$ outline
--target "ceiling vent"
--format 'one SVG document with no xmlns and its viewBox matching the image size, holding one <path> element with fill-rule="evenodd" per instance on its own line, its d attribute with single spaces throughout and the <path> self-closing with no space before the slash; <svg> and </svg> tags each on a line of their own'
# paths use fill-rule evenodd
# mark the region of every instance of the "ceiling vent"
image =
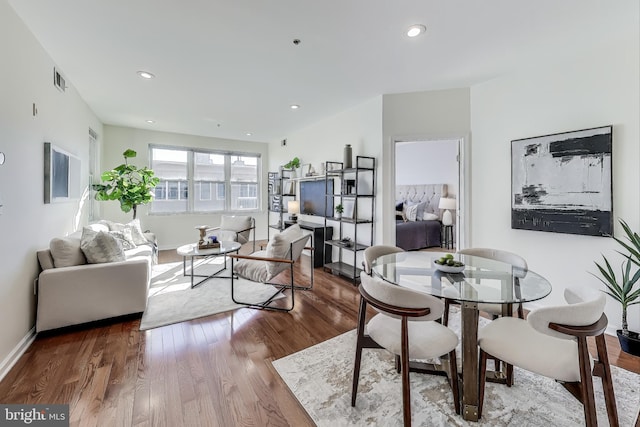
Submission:
<svg viewBox="0 0 640 427">
<path fill-rule="evenodd" d="M 64 77 L 54 66 L 54 86 L 58 89 L 63 92 L 65 92 L 67 85 L 66 87 L 66 82 Z"/>
</svg>

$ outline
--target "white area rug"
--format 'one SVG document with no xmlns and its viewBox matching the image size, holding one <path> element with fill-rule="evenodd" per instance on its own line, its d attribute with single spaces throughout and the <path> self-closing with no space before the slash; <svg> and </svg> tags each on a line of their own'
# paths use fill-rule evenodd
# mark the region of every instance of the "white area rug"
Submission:
<svg viewBox="0 0 640 427">
<path fill-rule="evenodd" d="M 147 306 L 141 320 L 140 330 L 145 330 L 245 307 L 233 302 L 231 298 L 231 278 L 214 278 L 207 280 L 191 290 L 190 276 L 183 276 L 183 262 L 154 265 Z M 243 301 L 258 302 L 264 301 L 276 291 L 275 287 L 241 279 L 237 279 L 235 283 L 236 298 Z M 196 274 L 210 274 L 218 270 L 222 266 L 223 258 L 219 257 L 206 260 L 199 260 L 196 269 Z M 229 277 L 230 261 L 227 269 L 220 274 Z M 203 279 L 196 277 L 196 282 Z M 277 298 L 281 298 L 285 296 L 280 294 Z"/>
<path fill-rule="evenodd" d="M 402 392 L 400 375 L 395 372 L 393 355 L 384 350 L 364 349 L 355 409 L 350 405 L 356 334 L 353 330 L 337 337 L 273 362 L 275 368 L 298 400 L 318 426 L 402 426 Z M 467 422 L 454 412 L 452 394 L 445 377 L 414 373 L 410 373 L 412 421 L 414 426 L 584 426 L 583 406 L 559 384 L 549 379 L 515 368 L 515 385 L 510 388 L 500 384 L 487 383 L 482 419 L 479 423 Z M 620 425 L 624 427 L 632 426 L 640 405 L 640 375 L 612 366 L 612 372 Z M 596 378 L 594 382 L 599 426 L 608 426 L 608 422 L 600 378 Z M 450 319 L 450 327 L 459 331 L 459 313 Z"/>
</svg>

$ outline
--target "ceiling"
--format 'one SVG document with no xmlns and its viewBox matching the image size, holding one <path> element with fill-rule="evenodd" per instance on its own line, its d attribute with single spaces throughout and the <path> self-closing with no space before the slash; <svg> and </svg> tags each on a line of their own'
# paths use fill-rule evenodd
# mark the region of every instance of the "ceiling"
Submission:
<svg viewBox="0 0 640 427">
<path fill-rule="evenodd" d="M 8 0 L 68 80 L 104 124 L 251 141 L 272 142 L 286 138 L 289 134 L 382 94 L 465 87 L 520 69 L 540 66 L 630 37 L 638 32 L 638 0 L 296 0 L 55 0 Z M 405 34 L 407 27 L 417 23 L 426 25 L 428 32 L 411 40 Z M 155 74 L 156 78 L 144 81 L 135 73 L 141 69 Z M 289 109 L 291 104 L 301 105 L 298 110 Z"/>
</svg>

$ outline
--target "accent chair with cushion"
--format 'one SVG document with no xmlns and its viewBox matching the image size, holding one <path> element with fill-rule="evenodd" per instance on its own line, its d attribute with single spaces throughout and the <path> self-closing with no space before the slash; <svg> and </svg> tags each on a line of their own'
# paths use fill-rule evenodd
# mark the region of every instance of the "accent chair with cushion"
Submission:
<svg viewBox="0 0 640 427">
<path fill-rule="evenodd" d="M 282 311 L 291 311 L 295 306 L 295 289 L 308 290 L 313 288 L 313 248 L 306 246 L 312 235 L 303 233 L 299 225 L 295 224 L 278 233 L 271 238 L 267 245 L 266 250 L 257 251 L 250 255 L 228 254 L 232 261 L 231 289 L 232 299 L 236 303 L 245 305 L 249 307 Z M 250 281 L 258 282 L 275 287 L 275 292 L 271 297 L 260 302 L 239 301 L 235 293 L 236 280 L 235 275 Z M 303 285 L 297 284 L 294 272 L 294 265 L 301 257 L 303 250 L 311 250 L 310 265 L 310 283 Z M 275 299 L 282 291 L 291 290 L 290 303 L 287 307 L 282 307 Z M 289 271 L 288 283 L 275 282 L 275 278 L 285 272 Z"/>
<path fill-rule="evenodd" d="M 234 216 L 222 215 L 221 218 L 220 226 L 207 229 L 208 235 L 217 237 L 219 241 L 233 241 L 241 244 L 245 244 L 252 240 L 253 247 L 251 252 L 255 252 L 255 219 L 250 216 Z"/>
<path fill-rule="evenodd" d="M 601 376 L 610 426 L 618 426 L 618 418 L 604 333 L 608 323 L 607 317 L 603 312 L 606 302 L 604 293 L 582 289 L 566 289 L 564 295 L 567 305 L 540 308 L 529 313 L 526 320 L 512 317 L 502 317 L 493 321 L 479 331 L 480 363 L 480 391 L 479 416 L 482 411 L 486 374 L 486 361 L 490 356 L 532 372 L 554 379 L 562 385 L 584 405 L 585 423 L 588 427 L 597 425 L 592 375 Z M 597 348 L 598 360 L 592 360 L 587 345 L 588 336 L 594 336 Z"/>
<path fill-rule="evenodd" d="M 373 245 L 365 249 L 363 255 L 363 266 L 364 270 L 367 274 L 371 275 L 371 267 L 374 260 L 384 255 L 392 254 L 393 253 L 404 252 L 404 249 L 395 246 L 387 245 Z"/>
<path fill-rule="evenodd" d="M 361 295 L 358 319 L 356 351 L 353 378 L 351 406 L 355 406 L 359 379 L 362 352 L 363 348 L 384 348 L 396 355 L 400 355 L 401 361 L 403 408 L 404 426 L 411 426 L 410 391 L 409 373 L 410 369 L 410 360 L 440 358 L 443 363 L 434 366 L 433 373 L 447 376 L 452 389 L 455 412 L 460 414 L 460 408 L 455 349 L 458 343 L 458 337 L 452 330 L 435 321 L 441 318 L 444 308 L 442 301 L 430 295 L 391 284 L 362 272 L 359 290 Z M 367 305 L 367 303 L 379 311 L 365 326 Z"/>
</svg>

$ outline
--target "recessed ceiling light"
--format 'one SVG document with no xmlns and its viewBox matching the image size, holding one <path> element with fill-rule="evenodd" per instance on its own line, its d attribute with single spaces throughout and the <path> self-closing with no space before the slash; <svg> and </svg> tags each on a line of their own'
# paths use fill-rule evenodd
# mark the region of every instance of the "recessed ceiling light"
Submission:
<svg viewBox="0 0 640 427">
<path fill-rule="evenodd" d="M 149 72 L 145 71 L 138 71 L 137 74 L 141 77 L 145 79 L 151 79 L 155 77 L 155 75 Z"/>
<path fill-rule="evenodd" d="M 295 110 L 300 108 L 300 106 L 296 104 L 292 104 L 290 107 L 290 108 Z"/>
<path fill-rule="evenodd" d="M 416 37 L 420 35 L 426 31 L 426 27 L 425 26 L 420 24 L 410 26 L 407 30 L 407 36 L 410 37 Z"/>
<path fill-rule="evenodd" d="M 146 120 L 146 122 L 150 124 L 154 124 L 155 122 L 155 120 Z"/>
<path fill-rule="evenodd" d="M 252 136 L 252 133 L 251 132 L 247 132 L 246 135 L 247 136 Z"/>
</svg>

